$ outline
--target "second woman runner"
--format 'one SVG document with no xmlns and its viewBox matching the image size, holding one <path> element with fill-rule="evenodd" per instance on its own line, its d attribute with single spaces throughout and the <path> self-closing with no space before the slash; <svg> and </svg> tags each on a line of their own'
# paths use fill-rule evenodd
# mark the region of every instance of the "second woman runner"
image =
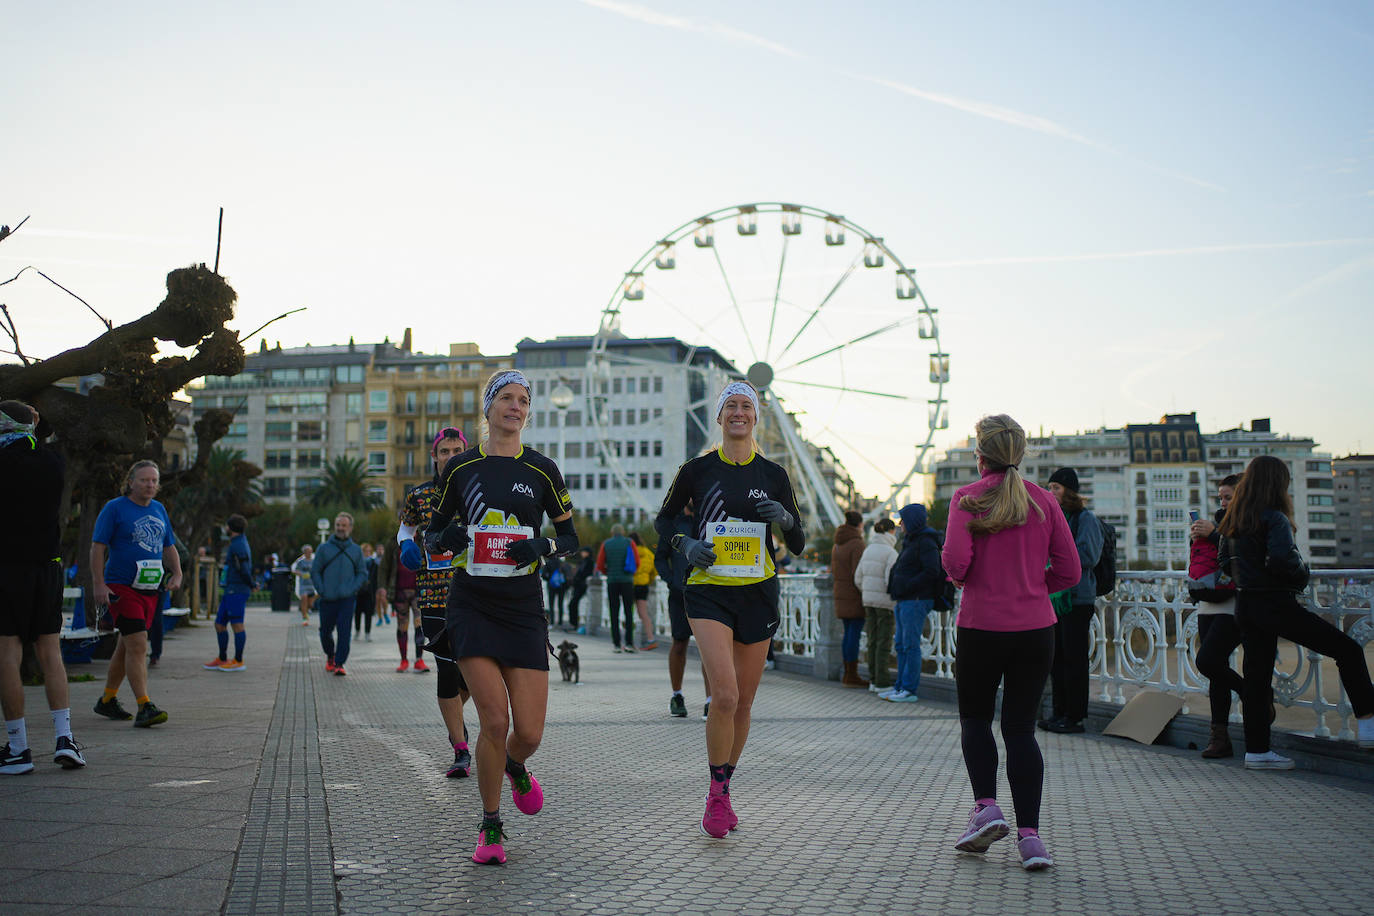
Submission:
<svg viewBox="0 0 1374 916">
<path fill-rule="evenodd" d="M 490 378 L 483 393 L 483 413 L 487 436 L 481 444 L 451 458 L 441 473 L 441 495 L 426 536 L 427 548 L 463 555 L 455 568 L 447 606 L 447 628 L 451 645 L 479 717 L 480 733 L 476 746 L 477 779 L 484 811 L 473 861 L 492 865 L 506 862 L 499 806 L 503 771 L 510 780 L 514 805 L 523 813 L 533 815 L 543 807 L 543 792 L 525 764 L 540 744 L 545 723 L 548 689 L 547 623 L 538 568 L 541 557 L 570 555 L 578 549 L 570 498 L 559 468 L 551 459 L 522 445 L 521 434 L 531 412 L 531 386 L 519 371 L 500 371 Z M 545 514 L 553 522 L 556 538 L 537 537 Z"/>
<path fill-rule="evenodd" d="M 686 558 L 691 568 L 684 591 L 685 609 L 712 691 L 706 730 L 707 754 L 711 780 L 700 828 L 705 835 L 723 839 L 739 822 L 731 806 L 729 786 L 749 732 L 751 711 L 772 637 L 779 624 L 779 594 L 771 526 L 781 529 L 786 546 L 796 555 L 805 545 L 793 487 L 785 469 L 758 454 L 753 436 L 759 413 L 758 394 L 751 385 L 737 380 L 726 385 L 718 398 L 716 421 L 722 426 L 723 444 L 717 449 L 681 465 L 655 522 L 656 533 Z M 690 501 L 695 525 L 690 536 L 674 531 L 674 521 Z"/>
</svg>

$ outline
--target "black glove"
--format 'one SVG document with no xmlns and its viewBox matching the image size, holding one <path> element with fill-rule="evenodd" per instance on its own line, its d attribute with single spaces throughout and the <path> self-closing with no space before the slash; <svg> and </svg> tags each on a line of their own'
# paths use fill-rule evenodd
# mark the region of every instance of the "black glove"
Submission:
<svg viewBox="0 0 1374 916">
<path fill-rule="evenodd" d="M 678 541 L 677 549 L 689 562 L 693 566 L 705 569 L 715 564 L 717 557 L 711 546 L 703 541 L 684 536 Z"/>
<path fill-rule="evenodd" d="M 795 519 L 778 501 L 765 499 L 759 502 L 756 507 L 759 514 L 763 521 L 775 524 L 784 532 L 791 530 L 795 523 Z"/>
<path fill-rule="evenodd" d="M 465 526 L 460 524 L 451 523 L 440 532 L 426 531 L 425 542 L 426 551 L 431 554 L 439 554 L 451 551 L 457 555 L 467 550 L 471 542 Z"/>
<path fill-rule="evenodd" d="M 531 538 L 517 541 L 506 548 L 506 557 L 515 562 L 517 567 L 522 567 L 535 562 L 548 553 L 550 548 L 549 539 L 545 538 Z"/>
</svg>

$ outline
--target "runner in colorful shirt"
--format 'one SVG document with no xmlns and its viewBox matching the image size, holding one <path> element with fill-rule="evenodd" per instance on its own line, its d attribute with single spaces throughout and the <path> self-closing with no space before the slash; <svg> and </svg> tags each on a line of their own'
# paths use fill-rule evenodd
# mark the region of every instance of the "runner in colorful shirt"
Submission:
<svg viewBox="0 0 1374 916">
<path fill-rule="evenodd" d="M 396 573 L 398 592 L 402 591 L 407 572 L 413 577 L 413 607 L 417 618 L 415 622 L 416 672 L 428 670 L 421 656 L 422 647 L 429 646 L 436 660 L 438 704 L 455 757 L 445 774 L 451 778 L 468 776 L 471 765 L 463 707 L 470 694 L 445 638 L 446 605 L 453 576 L 453 557 L 451 553 L 426 555 L 421 547 L 439 500 L 438 473 L 452 457 L 466 450 L 468 441 L 460 429 L 448 427 L 440 431 L 430 446 L 435 478 L 411 490 L 406 496 L 401 513 L 398 533 L 399 557 Z M 406 605 L 393 603 L 396 613 L 398 643 L 403 658 L 397 671 L 405 671 L 405 627 Z"/>
</svg>

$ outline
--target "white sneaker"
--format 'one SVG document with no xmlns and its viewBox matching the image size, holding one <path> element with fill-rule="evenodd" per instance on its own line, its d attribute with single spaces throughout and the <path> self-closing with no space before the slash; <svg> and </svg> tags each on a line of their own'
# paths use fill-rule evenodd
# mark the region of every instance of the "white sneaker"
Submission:
<svg viewBox="0 0 1374 916">
<path fill-rule="evenodd" d="M 912 696 L 909 692 L 902 690 L 894 690 L 885 694 L 880 694 L 880 698 L 894 702 L 905 702 L 907 697 Z"/>
<path fill-rule="evenodd" d="M 895 686 L 893 687 L 883 688 L 877 691 L 878 698 L 884 700 L 888 699 L 896 690 Z"/>
<path fill-rule="evenodd" d="M 1361 719 L 1357 719 L 1357 747 L 1368 748 L 1374 747 L 1374 716 Z"/>
<path fill-rule="evenodd" d="M 1292 759 L 1281 756 L 1271 750 L 1263 753 L 1246 753 L 1244 765 L 1245 769 L 1278 770 L 1293 770 L 1295 765 Z"/>
<path fill-rule="evenodd" d="M 869 692 L 875 693 L 879 693 L 881 689 L 874 684 L 870 682 L 867 688 Z"/>
</svg>

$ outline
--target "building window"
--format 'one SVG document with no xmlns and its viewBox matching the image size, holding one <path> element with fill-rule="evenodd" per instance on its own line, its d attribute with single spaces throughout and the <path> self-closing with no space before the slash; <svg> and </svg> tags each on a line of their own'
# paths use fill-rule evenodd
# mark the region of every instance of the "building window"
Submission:
<svg viewBox="0 0 1374 916">
<path fill-rule="evenodd" d="M 385 472 L 387 464 L 387 456 L 385 452 L 369 452 L 367 455 L 367 470 L 373 472 Z"/>
<path fill-rule="evenodd" d="M 622 411 L 619 409 L 612 409 L 612 417 L 611 426 L 619 426 L 622 422 Z"/>
<path fill-rule="evenodd" d="M 296 439 L 299 441 L 319 441 L 323 438 L 322 431 L 322 423 L 319 421 L 298 421 L 296 425 Z"/>
<path fill-rule="evenodd" d="M 626 457 L 635 457 L 635 441 L 627 441 L 625 448 L 625 453 Z"/>
<path fill-rule="evenodd" d="M 368 423 L 368 430 L 367 441 L 373 443 L 383 443 L 387 441 L 388 431 L 388 421 L 384 420 L 370 420 Z"/>
<path fill-rule="evenodd" d="M 576 427 L 580 427 L 582 424 L 581 411 L 574 409 L 568 409 L 565 413 L 565 418 L 564 420 L 565 426 Z"/>
<path fill-rule="evenodd" d="M 466 414 L 472 414 L 475 410 L 475 393 L 474 389 L 468 388 L 461 391 L 461 402 L 462 412 Z"/>
<path fill-rule="evenodd" d="M 301 469 L 318 469 L 322 467 L 323 455 L 322 451 L 318 450 L 298 450 L 295 457 L 296 466 Z"/>
<path fill-rule="evenodd" d="M 262 492 L 265 498 L 286 498 L 290 496 L 290 488 L 291 480 L 287 477 L 263 477 L 262 482 Z"/>
<path fill-rule="evenodd" d="M 363 396 L 361 392 L 352 392 L 345 395 L 345 413 L 349 415 L 361 415 L 363 406 Z"/>
<path fill-rule="evenodd" d="M 650 476 L 649 473 L 645 472 L 639 475 L 639 488 L 646 491 L 649 487 Z"/>
<path fill-rule="evenodd" d="M 625 425 L 634 425 L 636 413 L 634 409 L 630 407 L 630 409 L 625 410 Z"/>
<path fill-rule="evenodd" d="M 290 451 L 283 451 L 269 450 L 265 452 L 264 469 L 268 470 L 285 469 L 289 469 L 292 464 L 292 457 Z"/>
<path fill-rule="evenodd" d="M 268 376 L 269 380 L 273 382 L 288 383 L 300 381 L 300 371 L 297 369 L 274 369 L 269 371 Z"/>
<path fill-rule="evenodd" d="M 426 393 L 426 413 L 432 415 L 448 415 L 451 411 L 451 392 L 447 390 L 432 390 Z"/>
<path fill-rule="evenodd" d="M 653 380 L 653 393 L 663 393 L 663 376 L 655 376 Z"/>
<path fill-rule="evenodd" d="M 245 438 L 247 433 L 246 423 L 240 422 L 231 423 L 225 438 Z"/>
<path fill-rule="evenodd" d="M 654 407 L 652 416 L 655 420 L 661 417 L 663 413 L 663 409 L 660 407 Z"/>
<path fill-rule="evenodd" d="M 406 391 L 401 394 L 402 402 L 401 412 L 408 414 L 413 414 L 418 412 L 418 407 L 419 395 L 417 391 Z"/>
<path fill-rule="evenodd" d="M 585 489 L 590 490 L 595 489 L 595 475 L 591 474 L 586 474 L 584 483 L 585 485 Z"/>
<path fill-rule="evenodd" d="M 385 390 L 370 390 L 367 392 L 368 398 L 368 408 L 369 412 L 388 412 L 388 392 Z"/>
<path fill-rule="evenodd" d="M 649 377 L 641 377 L 640 382 L 640 387 L 639 389 L 641 393 L 648 393 L 650 389 L 650 381 Z"/>
<path fill-rule="evenodd" d="M 657 440 L 653 442 L 653 457 L 661 457 L 663 452 L 662 450 L 663 444 L 661 440 Z"/>
<path fill-rule="evenodd" d="M 639 422 L 643 424 L 647 423 L 649 419 L 649 408 L 641 408 L 640 411 Z"/>
<path fill-rule="evenodd" d="M 598 489 L 604 490 L 608 488 L 608 475 L 603 473 L 598 476 Z"/>
<path fill-rule="evenodd" d="M 1333 497 L 1330 495 L 1323 495 L 1309 494 L 1307 497 L 1307 506 L 1322 506 L 1326 507 L 1333 506 Z"/>
<path fill-rule="evenodd" d="M 362 383 L 364 375 L 364 365 L 335 366 L 335 378 L 336 382 L 345 383 Z"/>
<path fill-rule="evenodd" d="M 567 442 L 565 447 L 566 451 L 565 458 L 569 459 L 582 457 L 582 444 L 579 440 L 572 442 Z"/>
<path fill-rule="evenodd" d="M 654 472 L 652 476 L 652 485 L 654 489 L 661 489 L 663 485 L 661 472 Z"/>
<path fill-rule="evenodd" d="M 572 475 L 567 480 L 567 485 L 569 490 L 580 490 L 580 477 L 576 475 Z"/>
<path fill-rule="evenodd" d="M 278 421 L 265 423 L 265 438 L 269 441 L 288 441 L 292 439 L 292 432 L 291 428 L 292 424 L 288 421 Z"/>
</svg>

